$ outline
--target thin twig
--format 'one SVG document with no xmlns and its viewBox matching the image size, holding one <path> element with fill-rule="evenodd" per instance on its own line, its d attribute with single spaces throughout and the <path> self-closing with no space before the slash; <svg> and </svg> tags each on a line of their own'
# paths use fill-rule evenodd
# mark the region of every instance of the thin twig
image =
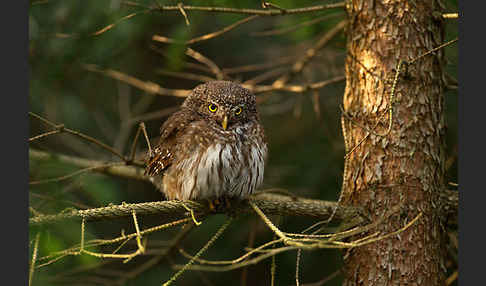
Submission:
<svg viewBox="0 0 486 286">
<path fill-rule="evenodd" d="M 38 246 L 40 238 L 40 233 L 39 231 L 36 235 L 35 239 L 33 252 L 32 254 L 32 258 L 30 263 L 29 272 L 29 284 L 27 285 L 31 286 L 32 284 L 32 280 L 34 275 L 36 260 L 37 262 Z"/>
<path fill-rule="evenodd" d="M 166 249 L 161 253 L 157 256 L 153 258 L 132 270 L 126 273 L 118 280 L 116 284 L 121 285 L 125 284 L 125 282 L 129 279 L 135 278 L 142 273 L 146 271 L 152 267 L 157 265 L 161 260 L 172 252 L 187 236 L 194 227 L 194 224 L 186 224 L 177 234 L 171 241 Z"/>
<path fill-rule="evenodd" d="M 97 36 L 102 34 L 111 29 L 117 25 L 121 22 L 125 20 L 127 20 L 141 14 L 145 14 L 152 11 L 151 9 L 146 9 L 141 11 L 132 13 L 123 17 L 119 19 L 115 22 L 106 26 L 103 28 L 90 34 L 92 36 Z"/>
<path fill-rule="evenodd" d="M 230 271 L 251 265 L 256 264 L 263 260 L 276 255 L 279 253 L 297 249 L 297 247 L 293 246 L 288 246 L 286 247 L 282 247 L 274 249 L 252 259 L 248 260 L 238 263 L 230 265 L 224 266 L 214 266 L 196 265 L 192 265 L 188 270 L 210 271 L 217 272 L 223 272 Z M 181 266 L 175 264 L 175 268 L 180 268 Z"/>
<path fill-rule="evenodd" d="M 211 60 L 200 53 L 190 48 L 187 48 L 185 54 L 202 63 L 206 65 L 211 70 L 218 80 L 222 80 L 225 77 L 223 73 L 219 67 Z"/>
<path fill-rule="evenodd" d="M 242 82 L 242 84 L 247 85 L 255 85 L 259 84 L 259 83 L 274 77 L 279 76 L 286 72 L 287 72 L 288 68 L 284 67 L 279 67 L 281 68 L 276 68 L 268 71 Z"/>
<path fill-rule="evenodd" d="M 118 71 L 111 69 L 100 69 L 97 65 L 91 64 L 83 64 L 83 68 L 89 71 L 94 72 L 100 73 L 117 80 L 124 82 L 137 88 L 146 91 L 147 93 L 161 95 L 166 95 L 180 97 L 186 97 L 190 92 L 190 90 L 176 89 L 166 89 L 155 83 L 150 81 L 145 81 L 138 79 L 134 77 Z"/>
<path fill-rule="evenodd" d="M 219 237 L 229 225 L 232 221 L 233 219 L 230 217 L 218 230 L 215 234 L 198 252 L 194 257 L 194 259 L 192 259 L 182 268 L 166 282 L 162 285 L 164 286 L 168 286 L 174 282 L 175 282 L 177 278 L 187 270 L 195 261 L 195 259 L 202 255 Z"/>
<path fill-rule="evenodd" d="M 201 264 L 212 265 L 230 265 L 239 263 L 245 260 L 251 256 L 252 255 L 261 251 L 269 246 L 273 246 L 277 244 L 282 242 L 282 239 L 276 239 L 252 249 L 245 254 L 235 259 L 231 260 L 216 260 L 218 261 L 207 260 L 199 258 L 195 258 L 186 252 L 182 249 L 179 249 L 179 252 L 184 256 L 189 259 L 194 259 L 196 263 L 197 262 Z"/>
<path fill-rule="evenodd" d="M 43 133 L 39 135 L 29 138 L 28 142 L 32 142 L 39 139 L 52 135 L 64 132 L 60 129 L 56 129 L 58 130 L 55 130 Z"/>
<path fill-rule="evenodd" d="M 144 175 L 144 169 L 133 166 L 128 166 L 119 162 L 108 162 L 93 160 L 86 159 L 78 157 L 52 153 L 45 152 L 31 148 L 29 150 L 29 160 L 37 160 L 44 161 L 54 159 L 64 163 L 70 164 L 77 167 L 85 168 L 90 170 L 123 178 L 133 179 L 145 181 L 150 181 L 150 178 Z M 108 167 L 107 164 L 111 164 Z"/>
<path fill-rule="evenodd" d="M 193 80 L 201 82 L 205 82 L 212 81 L 215 79 L 213 78 L 208 76 L 192 73 L 184 72 L 180 72 L 168 71 L 159 69 L 154 71 L 158 74 L 180 78 L 187 80 Z"/>
<path fill-rule="evenodd" d="M 131 123 L 138 122 L 143 122 L 151 120 L 158 119 L 162 118 L 171 114 L 178 110 L 181 107 L 177 106 L 173 106 L 173 107 L 164 108 L 164 109 L 157 111 L 145 113 L 138 116 L 132 117 L 130 120 Z"/>
<path fill-rule="evenodd" d="M 126 15 L 114 22 L 94 32 L 88 34 L 88 36 L 98 36 L 104 33 L 118 25 L 120 23 L 126 20 L 130 19 L 134 17 L 142 14 L 146 14 L 153 11 L 155 9 L 151 8 L 146 8 L 146 9 Z M 57 38 L 79 38 L 83 36 L 82 34 L 74 33 L 54 33 L 53 36 Z"/>
<path fill-rule="evenodd" d="M 248 72 L 252 72 L 283 65 L 286 65 L 294 61 L 295 61 L 295 56 L 285 56 L 287 57 L 282 57 L 265 63 L 255 64 L 251 64 L 242 66 L 227 68 L 223 68 L 223 72 L 228 75 L 231 74 Z"/>
<path fill-rule="evenodd" d="M 78 131 L 67 128 L 62 124 L 55 124 L 46 119 L 39 115 L 29 111 L 29 115 L 39 119 L 43 122 L 55 128 L 61 132 L 64 133 L 68 133 L 74 135 L 92 143 L 108 151 L 114 155 L 125 161 L 125 157 L 110 146 L 92 137 Z"/>
<path fill-rule="evenodd" d="M 306 27 L 311 25 L 343 15 L 343 13 L 339 12 L 335 13 L 326 15 L 307 21 L 297 24 L 293 26 L 280 29 L 275 29 L 266 31 L 256 32 L 250 33 L 251 36 L 268 36 L 281 35 L 287 33 L 292 32 L 301 28 Z"/>
<path fill-rule="evenodd" d="M 190 23 L 186 12 L 185 11 L 184 6 L 183 8 L 183 3 L 181 2 L 177 5 L 179 9 L 179 10 L 183 16 L 185 20 L 186 26 L 190 26 Z"/>
<path fill-rule="evenodd" d="M 295 276 L 296 286 L 300 286 L 299 277 L 300 260 L 301 258 L 302 253 L 302 249 L 298 249 L 297 251 L 296 262 Z"/>
<path fill-rule="evenodd" d="M 191 39 L 186 41 L 181 41 L 174 39 L 158 35 L 153 35 L 151 40 L 163 43 L 177 43 L 181 44 L 190 45 L 195 43 L 204 41 L 215 38 L 229 31 L 230 31 L 239 26 L 250 21 L 259 17 L 258 15 L 254 15 L 243 19 L 224 28 L 220 30 L 200 36 Z"/>
<path fill-rule="evenodd" d="M 316 54 L 322 48 L 332 39 L 340 32 L 342 31 L 347 24 L 347 20 L 341 20 L 338 24 L 328 31 L 318 40 L 314 46 L 305 51 L 304 56 L 298 61 L 294 63 L 290 72 L 279 78 L 273 82 L 272 86 L 279 87 L 284 85 L 290 80 L 291 80 L 294 75 L 302 71 L 303 69 L 310 61 Z"/>
<path fill-rule="evenodd" d="M 82 220 L 81 228 L 82 232 L 80 245 L 69 248 L 62 251 L 58 251 L 46 256 L 42 257 L 37 260 L 42 261 L 48 260 L 48 261 L 36 267 L 39 268 L 46 266 L 66 256 L 71 255 L 77 255 L 84 251 L 86 247 L 91 247 L 118 243 L 121 242 L 123 243 L 112 253 L 114 253 L 124 244 L 129 241 L 133 238 L 144 235 L 159 231 L 165 229 L 183 224 L 187 224 L 191 219 L 189 218 L 185 218 L 149 228 L 142 231 L 140 231 L 126 235 L 123 232 L 121 236 L 111 239 L 96 239 L 85 242 L 84 239 L 84 228 L 85 220 Z"/>
<path fill-rule="evenodd" d="M 430 54 L 435 52 L 436 51 L 452 44 L 458 41 L 458 37 L 454 39 L 444 43 L 435 48 L 432 49 L 420 55 L 412 60 L 408 62 L 409 65 L 414 63 L 420 59 Z"/>
<path fill-rule="evenodd" d="M 445 284 L 447 286 L 451 285 L 453 282 L 457 280 L 458 276 L 458 272 L 457 270 L 455 271 L 446 279 Z"/>
<path fill-rule="evenodd" d="M 328 80 L 326 80 L 310 84 L 304 85 L 254 85 L 242 84 L 242 86 L 248 89 L 257 94 L 260 93 L 275 91 L 286 91 L 296 93 L 303 93 L 309 91 L 323 88 L 328 85 L 335 83 L 342 82 L 346 79 L 344 75 L 342 76 L 337 76 Z"/>
<path fill-rule="evenodd" d="M 276 265 L 276 256 L 272 256 L 271 267 L 270 271 L 271 277 L 271 286 L 274 286 L 275 285 L 275 281 Z"/>
<path fill-rule="evenodd" d="M 84 168 L 71 173 L 66 175 L 53 178 L 45 179 L 41 180 L 31 181 L 30 180 L 29 185 L 36 185 L 49 183 L 58 182 L 71 178 L 78 175 L 99 169 L 105 169 L 110 167 L 117 166 L 125 165 L 125 162 L 113 162 L 111 163 L 106 163 L 101 165 Z"/>
<path fill-rule="evenodd" d="M 442 13 L 442 18 L 447 19 L 458 19 L 459 17 L 458 13 L 444 13 L 443 15 Z"/>
</svg>

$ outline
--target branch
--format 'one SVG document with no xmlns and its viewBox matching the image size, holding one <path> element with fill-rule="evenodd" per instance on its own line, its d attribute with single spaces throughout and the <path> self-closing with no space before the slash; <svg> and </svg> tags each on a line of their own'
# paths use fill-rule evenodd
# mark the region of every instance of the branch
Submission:
<svg viewBox="0 0 486 286">
<path fill-rule="evenodd" d="M 330 79 L 318 82 L 305 85 L 257 85 L 243 84 L 241 85 L 256 94 L 273 91 L 286 91 L 296 93 L 302 93 L 306 92 L 310 90 L 315 90 L 320 89 L 330 84 L 345 81 L 345 75 L 341 75 Z"/>
<path fill-rule="evenodd" d="M 98 208 L 83 210 L 73 210 L 51 215 L 40 215 L 29 218 L 29 226 L 60 222 L 65 220 L 86 218 L 86 221 L 108 219 L 132 216 L 132 211 L 136 211 L 137 215 L 162 214 L 168 214 L 176 216 L 188 216 L 185 205 L 194 211 L 197 217 L 201 217 L 211 214 L 206 204 L 193 201 L 157 201 L 143 203 L 114 205 Z M 302 198 L 265 192 L 259 192 L 249 199 L 266 214 L 277 214 L 287 216 L 301 216 L 325 220 L 329 218 L 338 202 Z M 29 149 L 29 160 L 43 160 L 54 159 L 80 167 L 91 167 L 106 164 L 106 162 L 94 161 L 71 156 L 51 154 L 37 150 Z M 143 169 L 133 166 L 126 166 L 120 165 L 92 170 L 94 171 L 124 178 L 143 180 L 151 183 L 151 178 L 143 175 Z M 453 224 L 457 219 L 458 191 L 445 191 L 440 194 L 443 207 L 443 216 L 452 217 Z M 340 205 L 334 218 L 341 221 L 350 221 L 363 222 L 359 209 Z M 235 214 L 244 214 L 253 212 L 248 200 L 233 205 L 231 212 Z"/>
<path fill-rule="evenodd" d="M 284 85 L 291 80 L 293 76 L 301 72 L 304 68 L 314 57 L 317 53 L 317 51 L 321 50 L 325 45 L 345 28 L 347 24 L 347 20 L 342 20 L 335 26 L 330 30 L 325 32 L 324 34 L 317 42 L 314 46 L 305 51 L 304 56 L 298 61 L 294 63 L 290 72 L 286 74 L 274 81 L 272 85 L 276 87 L 279 87 Z"/>
<path fill-rule="evenodd" d="M 110 69 L 103 70 L 95 65 L 84 65 L 84 68 L 93 72 L 101 73 L 107 76 L 126 83 L 142 90 L 148 93 L 153 94 L 181 97 L 185 97 L 190 94 L 191 90 L 177 89 L 170 89 L 164 88 L 150 81 L 144 81 L 123 73 Z M 294 93 L 303 93 L 312 90 L 320 89 L 330 84 L 344 81 L 346 77 L 341 75 L 331 79 L 304 85 L 274 85 L 261 85 L 243 84 L 241 85 L 256 94 L 275 91 L 286 91 Z M 220 78 L 224 77 L 223 73 L 217 66 L 212 64 L 209 60 L 207 64 L 212 67 L 211 70 Z"/>
<path fill-rule="evenodd" d="M 187 216 L 188 213 L 184 205 L 193 210 L 198 218 L 203 217 L 210 214 L 209 206 L 195 201 L 172 201 L 161 201 L 130 204 L 112 205 L 104 207 L 84 210 L 71 210 L 52 215 L 40 215 L 29 218 L 29 225 L 32 226 L 55 223 L 73 219 L 81 220 L 83 217 L 87 221 L 92 221 L 126 217 L 131 216 L 134 210 L 138 216 L 154 214 L 162 215 L 167 214 L 175 216 Z M 290 197 L 285 195 L 262 193 L 254 195 L 250 200 L 254 203 L 267 214 L 275 214 L 291 216 L 302 216 L 323 219 L 328 218 L 336 206 L 335 202 Z M 364 221 L 359 216 L 359 210 L 355 208 L 351 208 L 345 207 L 337 211 L 335 218 L 339 220 L 350 220 L 357 219 L 358 223 Z M 232 207 L 231 212 L 237 214 L 244 214 L 253 212 L 251 207 L 247 201 L 242 201 Z"/>
<path fill-rule="evenodd" d="M 176 43 L 190 45 L 199 42 L 208 40 L 219 36 L 235 28 L 256 18 L 260 16 L 257 15 L 253 15 L 243 19 L 220 30 L 211 33 L 196 37 L 184 42 L 185 41 L 179 41 L 179 40 L 166 37 L 158 35 L 153 35 L 151 40 L 163 43 Z"/>
<path fill-rule="evenodd" d="M 166 89 L 155 83 L 150 81 L 144 81 L 112 69 L 100 69 L 97 65 L 91 64 L 83 64 L 83 68 L 89 71 L 94 72 L 100 73 L 117 80 L 121 82 L 124 82 L 139 89 L 151 94 L 168 95 L 178 97 L 186 97 L 190 92 L 190 90 L 176 89 Z"/>
<path fill-rule="evenodd" d="M 52 160 L 54 159 L 60 162 L 67 163 L 78 167 L 85 168 L 91 168 L 95 167 L 100 166 L 100 167 L 92 170 L 93 171 L 99 172 L 123 178 L 131 179 L 142 180 L 148 181 L 148 177 L 143 176 L 144 170 L 138 167 L 133 166 L 121 165 L 110 165 L 105 167 L 101 167 L 107 165 L 107 162 L 86 159 L 78 157 L 71 156 L 59 154 L 49 153 L 29 148 L 29 160 Z"/>
<path fill-rule="evenodd" d="M 271 16 L 292 14 L 296 14 L 314 12 L 337 8 L 345 8 L 345 2 L 338 2 L 340 3 L 335 3 L 323 5 L 319 5 L 307 7 L 290 9 L 244 9 L 221 7 L 192 6 L 187 5 L 167 6 L 158 6 L 153 10 L 168 11 L 175 11 L 179 12 L 181 8 L 187 11 L 193 11 L 216 12 L 222 13 L 243 14 L 254 15 Z"/>
<path fill-rule="evenodd" d="M 29 142 L 32 142 L 41 138 L 51 135 L 59 133 L 67 133 L 79 137 L 96 145 L 102 148 L 123 160 L 125 160 L 124 156 L 118 152 L 112 147 L 90 136 L 75 130 L 65 127 L 64 124 L 56 124 L 32 112 L 28 112 L 29 115 L 39 120 L 45 124 L 55 128 L 55 130 L 30 138 L 29 137 Z"/>
<path fill-rule="evenodd" d="M 186 55 L 189 56 L 194 59 L 207 66 L 216 77 L 218 80 L 222 80 L 224 77 L 224 75 L 220 68 L 211 60 L 200 53 L 190 48 L 187 48 L 185 52 Z"/>
<path fill-rule="evenodd" d="M 341 12 L 337 12 L 333 14 L 328 14 L 317 18 L 294 25 L 290 27 L 276 29 L 258 32 L 253 32 L 249 34 L 252 36 L 260 37 L 263 36 L 270 36 L 279 35 L 295 31 L 303 27 L 306 27 L 323 21 L 331 19 L 338 16 L 342 16 L 344 14 Z"/>
</svg>

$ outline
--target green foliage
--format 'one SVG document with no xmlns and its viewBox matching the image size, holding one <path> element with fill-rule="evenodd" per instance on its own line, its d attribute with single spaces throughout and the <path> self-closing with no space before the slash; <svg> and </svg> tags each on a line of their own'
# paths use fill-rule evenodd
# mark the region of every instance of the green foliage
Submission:
<svg viewBox="0 0 486 286">
<path fill-rule="evenodd" d="M 123 200 L 117 193 L 120 188 L 120 184 L 108 177 L 103 175 L 87 175 L 83 177 L 83 189 L 84 193 L 90 197 L 90 200 L 94 206 L 105 206 L 111 203 L 114 204 L 119 204 Z"/>
<path fill-rule="evenodd" d="M 186 46 L 182 44 L 175 43 L 169 45 L 167 51 L 167 59 L 168 59 L 166 68 L 175 71 L 179 71 L 183 68 L 185 60 L 185 54 Z M 172 32 L 170 37 L 178 41 L 183 42 L 188 41 L 191 35 L 189 28 L 188 30 L 184 23 L 180 23 Z"/>
</svg>

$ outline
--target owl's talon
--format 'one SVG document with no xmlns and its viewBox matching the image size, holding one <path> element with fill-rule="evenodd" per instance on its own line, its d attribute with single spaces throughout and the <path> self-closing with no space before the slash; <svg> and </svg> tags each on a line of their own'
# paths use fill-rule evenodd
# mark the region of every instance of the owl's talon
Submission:
<svg viewBox="0 0 486 286">
<path fill-rule="evenodd" d="M 213 201 L 208 199 L 207 202 L 208 200 L 208 204 L 210 212 L 216 212 L 216 208 L 214 204 L 213 205 Z"/>
<path fill-rule="evenodd" d="M 212 199 L 214 200 L 208 199 L 208 203 L 210 211 L 215 213 L 221 211 L 222 208 L 221 207 L 222 204 L 220 200 L 218 199 Z"/>
<path fill-rule="evenodd" d="M 231 208 L 231 203 L 229 198 L 225 196 L 221 198 L 211 199 L 207 199 L 208 203 L 209 210 L 214 213 L 223 211 L 228 210 Z"/>
<path fill-rule="evenodd" d="M 228 197 L 225 196 L 224 199 L 225 207 L 226 209 L 230 209 L 231 207 L 231 203 Z"/>
</svg>

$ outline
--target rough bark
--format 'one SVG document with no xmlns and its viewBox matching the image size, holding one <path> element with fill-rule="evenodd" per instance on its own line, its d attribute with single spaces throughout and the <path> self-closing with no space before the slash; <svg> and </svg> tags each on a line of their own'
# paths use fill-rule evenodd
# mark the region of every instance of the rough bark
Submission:
<svg viewBox="0 0 486 286">
<path fill-rule="evenodd" d="M 394 93 L 393 112 L 391 129 L 388 134 L 390 97 L 397 64 L 400 60 L 409 61 L 443 43 L 442 24 L 433 17 L 443 9 L 437 0 L 412 1 L 396 0 L 353 0 L 346 6 L 350 22 L 347 32 L 346 87 L 343 102 L 344 111 L 350 118 L 344 120 L 347 147 L 351 149 L 359 144 L 346 160 L 347 169 L 343 183 L 343 204 L 364 207 L 372 221 L 399 204 L 401 210 L 372 232 L 389 233 L 399 229 L 422 212 L 423 216 L 415 225 L 403 232 L 390 238 L 362 247 L 349 250 L 344 256 L 345 270 L 344 285 L 443 285 L 444 279 L 443 253 L 444 233 L 439 214 L 439 193 L 443 188 L 445 131 L 442 70 L 442 51 L 422 58 L 402 71 Z M 376 125 L 375 132 L 366 137 L 368 132 L 363 126 L 371 129 Z"/>
</svg>

